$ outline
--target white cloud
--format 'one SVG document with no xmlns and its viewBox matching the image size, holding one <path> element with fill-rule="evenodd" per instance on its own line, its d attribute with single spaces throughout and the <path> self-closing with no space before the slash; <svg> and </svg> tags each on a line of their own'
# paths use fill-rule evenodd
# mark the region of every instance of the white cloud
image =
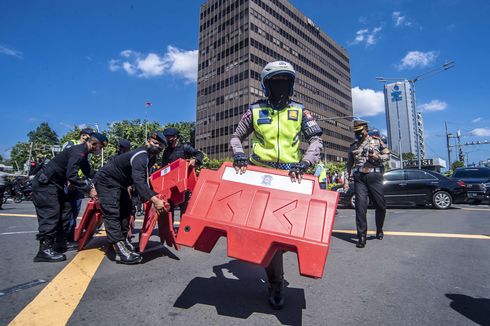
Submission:
<svg viewBox="0 0 490 326">
<path fill-rule="evenodd" d="M 365 43 L 366 48 L 367 47 L 376 44 L 376 43 L 379 38 L 379 36 L 377 39 L 377 35 L 382 29 L 382 27 L 376 27 L 371 30 L 367 29 L 362 29 L 357 31 L 354 40 L 349 44 L 356 44 Z"/>
<path fill-rule="evenodd" d="M 471 121 L 474 123 L 476 123 L 482 120 L 482 118 L 480 117 L 478 117 L 474 119 Z"/>
<path fill-rule="evenodd" d="M 134 75 L 141 78 L 151 78 L 168 74 L 184 78 L 186 82 L 195 82 L 197 78 L 198 50 L 185 51 L 172 46 L 167 46 L 167 52 L 162 55 L 155 53 L 142 54 L 142 53 L 128 49 L 120 52 L 121 59 L 113 59 L 109 60 L 109 70 L 114 71 L 123 70 L 130 75 Z"/>
<path fill-rule="evenodd" d="M 401 13 L 402 12 L 396 11 L 392 13 L 392 18 L 395 25 L 395 27 L 410 27 L 414 24 L 405 16 L 402 16 Z"/>
<path fill-rule="evenodd" d="M 442 111 L 446 109 L 447 107 L 447 103 L 436 99 L 437 100 L 433 100 L 428 103 L 421 104 L 418 108 L 422 111 Z"/>
<path fill-rule="evenodd" d="M 471 131 L 471 134 L 474 136 L 486 137 L 490 136 L 490 129 L 486 128 L 476 128 Z"/>
<path fill-rule="evenodd" d="M 120 70 L 121 68 L 119 64 L 118 60 L 112 59 L 110 60 L 109 61 L 109 70 L 110 70 L 114 72 Z"/>
<path fill-rule="evenodd" d="M 187 51 L 183 51 L 169 45 L 168 51 L 165 55 L 165 62 L 170 66 L 169 70 L 171 74 L 177 75 L 181 75 L 189 81 L 196 81 L 197 77 L 198 51 L 199 50 Z"/>
<path fill-rule="evenodd" d="M 381 135 L 387 135 L 387 129 L 381 129 Z"/>
<path fill-rule="evenodd" d="M 434 51 L 423 52 L 417 51 L 409 51 L 397 66 L 399 70 L 406 69 L 412 69 L 416 67 L 425 67 L 433 63 L 438 57 L 438 53 Z"/>
<path fill-rule="evenodd" d="M 384 94 L 380 91 L 375 91 L 371 89 L 362 89 L 357 86 L 352 89 L 352 95 L 353 107 L 354 115 L 360 117 L 375 116 L 384 112 Z"/>
<path fill-rule="evenodd" d="M 0 54 L 2 54 L 15 57 L 21 59 L 23 58 L 23 53 L 11 47 L 9 47 L 5 45 L 0 44 Z"/>
</svg>

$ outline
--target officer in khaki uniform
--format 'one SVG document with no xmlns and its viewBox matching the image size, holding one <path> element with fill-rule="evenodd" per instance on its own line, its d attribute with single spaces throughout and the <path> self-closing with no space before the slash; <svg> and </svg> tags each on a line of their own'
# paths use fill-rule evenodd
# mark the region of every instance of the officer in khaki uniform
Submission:
<svg viewBox="0 0 490 326">
<path fill-rule="evenodd" d="M 354 181 L 356 203 L 355 207 L 356 213 L 356 222 L 358 238 L 357 248 L 362 248 L 366 245 L 367 224 L 366 215 L 369 202 L 369 197 L 371 197 L 375 205 L 376 235 L 376 239 L 383 240 L 383 228 L 386 212 L 386 205 L 384 197 L 383 184 L 383 163 L 389 161 L 389 150 L 379 137 L 368 135 L 368 125 L 366 121 L 356 120 L 354 123 L 354 128 L 356 141 L 351 144 L 346 167 L 348 177 L 344 182 L 344 189 L 348 189 L 349 179 Z"/>
</svg>

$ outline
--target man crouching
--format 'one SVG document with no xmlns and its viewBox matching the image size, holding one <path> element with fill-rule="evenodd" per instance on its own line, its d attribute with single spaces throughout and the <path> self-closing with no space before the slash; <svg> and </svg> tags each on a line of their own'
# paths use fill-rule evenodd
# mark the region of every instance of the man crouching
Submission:
<svg viewBox="0 0 490 326">
<path fill-rule="evenodd" d="M 148 186 L 148 175 L 149 169 L 155 162 L 157 155 L 163 150 L 167 143 L 164 135 L 159 132 L 153 132 L 145 145 L 115 157 L 98 172 L 95 179 L 95 186 L 97 191 L 100 204 L 104 217 L 104 222 L 109 243 L 112 244 L 116 253 L 116 262 L 126 264 L 136 264 L 142 262 L 142 256 L 136 252 L 134 247 L 128 239 L 129 224 L 132 207 L 132 202 L 127 190 L 129 186 L 134 186 L 137 193 L 143 201 L 151 201 L 158 214 L 166 210 L 166 202 L 158 198 L 156 193 Z"/>
</svg>

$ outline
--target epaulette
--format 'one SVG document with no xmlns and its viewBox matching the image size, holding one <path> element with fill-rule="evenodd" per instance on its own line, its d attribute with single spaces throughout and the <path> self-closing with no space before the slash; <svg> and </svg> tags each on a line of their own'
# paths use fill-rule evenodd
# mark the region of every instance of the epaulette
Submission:
<svg viewBox="0 0 490 326">
<path fill-rule="evenodd" d="M 304 109 L 304 104 L 301 103 L 296 101 L 291 101 L 290 104 L 290 106 L 293 106 L 298 107 Z"/>
<path fill-rule="evenodd" d="M 255 102 L 250 104 L 249 108 L 251 109 L 263 107 L 267 107 L 268 106 L 267 101 L 268 100 L 262 99 L 260 100 L 259 100 Z"/>
</svg>

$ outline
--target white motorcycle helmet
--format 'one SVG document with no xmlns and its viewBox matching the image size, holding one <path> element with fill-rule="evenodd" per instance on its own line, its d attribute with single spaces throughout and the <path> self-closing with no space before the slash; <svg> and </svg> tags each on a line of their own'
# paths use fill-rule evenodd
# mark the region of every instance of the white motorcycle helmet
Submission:
<svg viewBox="0 0 490 326">
<path fill-rule="evenodd" d="M 291 76 L 293 83 L 290 90 L 289 96 L 293 95 L 294 82 L 296 73 L 293 67 L 290 63 L 283 61 L 274 61 L 276 62 L 271 62 L 267 64 L 264 68 L 261 73 L 261 85 L 265 96 L 268 97 L 270 96 L 270 91 L 267 85 L 266 81 L 272 77 L 279 74 L 286 74 Z"/>
</svg>

